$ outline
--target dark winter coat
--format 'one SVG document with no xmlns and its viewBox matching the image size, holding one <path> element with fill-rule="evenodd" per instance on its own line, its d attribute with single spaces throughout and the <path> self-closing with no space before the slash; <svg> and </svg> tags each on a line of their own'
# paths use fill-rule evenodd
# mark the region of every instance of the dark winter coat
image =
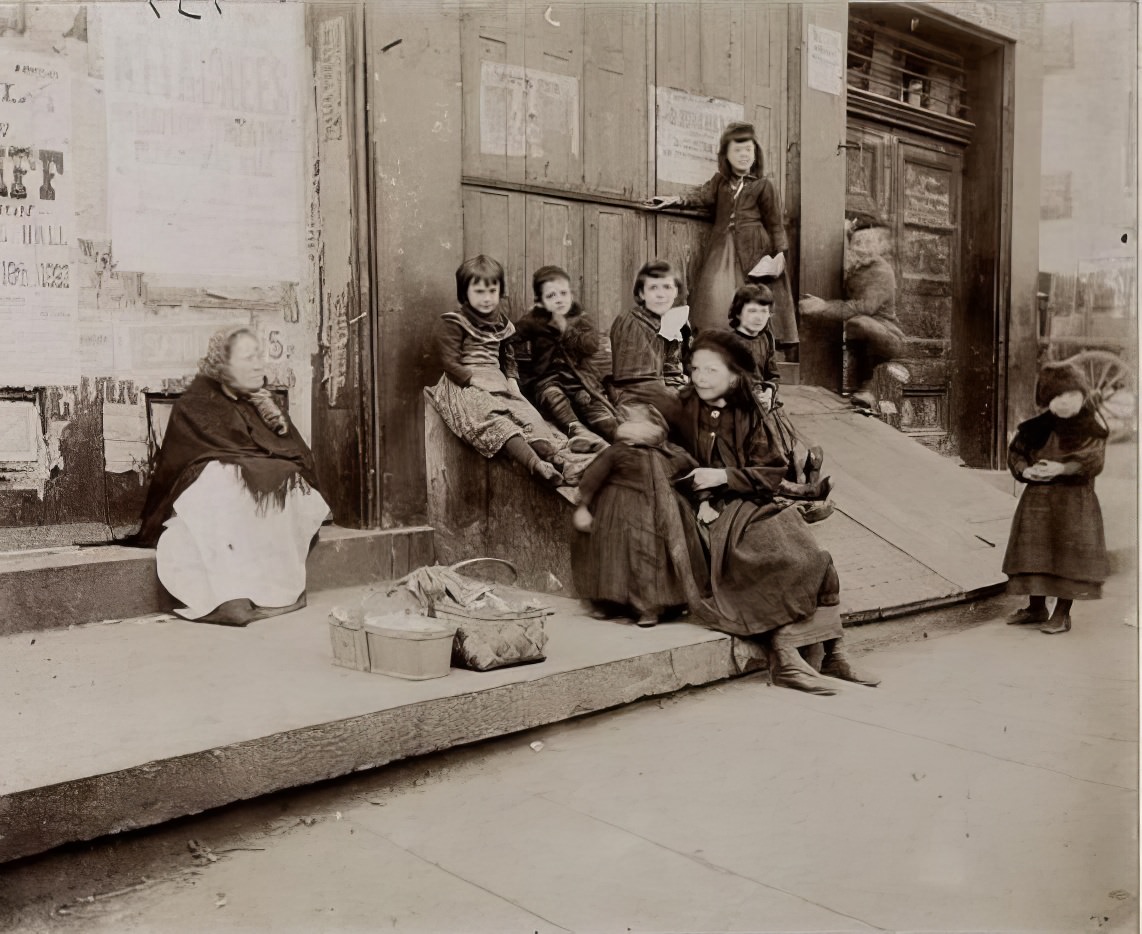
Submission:
<svg viewBox="0 0 1142 934">
<path fill-rule="evenodd" d="M 660 320 L 639 305 L 619 315 L 613 322 L 610 333 L 612 364 L 613 401 L 618 405 L 629 403 L 644 403 L 652 405 L 661 410 L 675 402 L 676 387 L 683 383 L 682 340 L 667 341 L 659 335 Z"/>
<path fill-rule="evenodd" d="M 788 468 L 779 440 L 755 403 L 742 401 L 717 410 L 702 402 L 688 387 L 668 417 L 677 441 L 703 466 L 726 469 L 728 485 L 714 490 L 710 503 L 721 512 L 708 529 L 711 596 L 704 614 L 714 628 L 737 635 L 757 635 L 791 623 L 813 617 L 832 561 L 830 554 L 819 547 L 797 509 L 774 503 L 774 497 Z"/>
<path fill-rule="evenodd" d="M 785 233 L 779 196 L 772 180 L 748 174 L 735 203 L 734 193 L 735 183 L 719 172 L 704 184 L 679 196 L 680 206 L 702 206 L 711 210 L 714 220 L 711 238 L 727 235 L 732 236 L 736 255 L 743 277 L 765 256 L 788 250 L 788 241 Z"/>
<path fill-rule="evenodd" d="M 1092 481 L 1103 470 L 1107 427 L 1089 405 L 1071 419 L 1062 419 L 1048 411 L 1020 424 L 1008 450 L 1008 467 L 1017 480 L 1026 484 L 1014 520 L 1003 565 L 1005 575 L 1031 574 L 1065 578 L 1070 581 L 1103 582 L 1109 575 L 1101 511 Z M 1025 479 L 1024 471 L 1039 460 L 1049 460 L 1071 465 L 1075 472 L 1044 481 Z"/>
<path fill-rule="evenodd" d="M 555 384 L 563 388 L 578 388 L 586 382 L 594 389 L 601 389 L 600 375 L 595 359 L 604 346 L 604 339 L 587 315 L 576 302 L 566 314 L 567 328 L 562 332 L 552 321 L 552 314 L 541 306 L 535 306 L 517 322 L 513 344 L 529 343 L 530 359 L 526 364 L 520 359 L 520 370 L 524 389 L 537 394 L 549 385 Z"/>
</svg>

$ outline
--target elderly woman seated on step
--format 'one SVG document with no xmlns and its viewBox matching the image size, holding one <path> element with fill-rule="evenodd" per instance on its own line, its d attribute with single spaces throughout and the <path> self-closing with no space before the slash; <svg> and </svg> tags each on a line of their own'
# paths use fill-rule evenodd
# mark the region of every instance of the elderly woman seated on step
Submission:
<svg viewBox="0 0 1142 934">
<path fill-rule="evenodd" d="M 148 547 L 157 544 L 158 577 L 167 591 L 184 606 L 175 611 L 187 619 L 238 626 L 305 606 L 306 557 L 329 508 L 317 488 L 313 454 L 265 385 L 261 346 L 252 330 L 241 326 L 215 333 L 190 387 L 175 403 L 156 463 L 135 544 Z"/>
</svg>

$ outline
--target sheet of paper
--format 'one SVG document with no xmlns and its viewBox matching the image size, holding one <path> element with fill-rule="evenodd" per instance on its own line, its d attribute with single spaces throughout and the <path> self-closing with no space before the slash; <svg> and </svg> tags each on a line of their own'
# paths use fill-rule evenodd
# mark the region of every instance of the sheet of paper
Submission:
<svg viewBox="0 0 1142 934">
<path fill-rule="evenodd" d="M 486 61 L 481 63 L 480 95 L 480 151 L 485 154 L 515 157 L 542 157 L 545 145 L 565 141 L 573 156 L 579 153 L 579 83 L 576 77 L 505 63 Z"/>
<path fill-rule="evenodd" d="M 786 267 L 783 253 L 779 253 L 771 256 L 764 256 L 749 272 L 748 276 L 751 278 L 775 278 L 779 276 L 784 272 Z"/>
<path fill-rule="evenodd" d="M 807 73 L 807 81 L 809 88 L 834 95 L 840 95 L 843 89 L 843 37 L 840 32 L 810 24 L 809 29 Z"/>
<path fill-rule="evenodd" d="M 0 463 L 26 463 L 38 461 L 43 443 L 38 406 L 33 401 L 17 400 L 0 400 Z"/>
<path fill-rule="evenodd" d="M 680 340 L 682 327 L 688 323 L 689 305 L 681 305 L 673 308 L 664 314 L 660 320 L 659 335 L 667 340 Z"/>
</svg>

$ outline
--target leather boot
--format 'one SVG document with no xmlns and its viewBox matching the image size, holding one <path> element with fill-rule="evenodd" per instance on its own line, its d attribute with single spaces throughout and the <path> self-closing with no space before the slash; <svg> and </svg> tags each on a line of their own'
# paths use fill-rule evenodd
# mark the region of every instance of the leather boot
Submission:
<svg viewBox="0 0 1142 934">
<path fill-rule="evenodd" d="M 815 445 L 809 449 L 804 468 L 805 482 L 812 484 L 817 483 L 820 479 L 820 475 L 823 464 L 823 449 L 819 446 Z"/>
<path fill-rule="evenodd" d="M 829 607 L 839 605 L 840 581 L 834 564 L 831 560 L 818 592 L 817 599 L 818 606 Z"/>
<path fill-rule="evenodd" d="M 880 683 L 880 679 L 866 673 L 859 673 L 852 667 L 841 638 L 825 641 L 825 655 L 821 670 L 821 675 L 872 687 L 876 686 Z"/>
<path fill-rule="evenodd" d="M 837 691 L 819 676 L 808 663 L 804 660 L 796 649 L 775 647 L 770 645 L 767 652 L 769 661 L 770 679 L 772 685 L 824 696 L 836 695 Z"/>
</svg>

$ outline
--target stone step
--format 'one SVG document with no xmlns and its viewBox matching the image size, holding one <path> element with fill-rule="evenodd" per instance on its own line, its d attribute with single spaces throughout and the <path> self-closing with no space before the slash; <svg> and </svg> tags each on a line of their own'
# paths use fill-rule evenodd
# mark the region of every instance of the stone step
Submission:
<svg viewBox="0 0 1142 934">
<path fill-rule="evenodd" d="M 332 606 L 357 604 L 371 594 L 368 588 L 317 591 L 304 609 L 238 629 L 155 617 L 0 637 L 0 732 L 5 764 L 0 771 L 0 863 L 35 854 L 61 845 L 146 826 L 283 789 L 306 785 L 406 758 L 538 726 L 729 677 L 737 672 L 731 638 L 683 622 L 649 629 L 583 617 L 569 598 L 545 598 L 556 613 L 547 619 L 546 662 L 486 672 L 453 669 L 447 677 L 415 682 L 334 666 L 327 619 Z"/>
<path fill-rule="evenodd" d="M 137 617 L 172 610 L 173 603 L 158 581 L 154 550 L 107 545 L 17 553 L 0 557 L 0 635 L 47 630 L 100 621 Z M 353 530 L 325 525 L 307 563 L 307 590 L 313 592 L 400 577 L 416 566 L 434 563 L 432 530 L 426 526 L 383 530 Z"/>
</svg>

